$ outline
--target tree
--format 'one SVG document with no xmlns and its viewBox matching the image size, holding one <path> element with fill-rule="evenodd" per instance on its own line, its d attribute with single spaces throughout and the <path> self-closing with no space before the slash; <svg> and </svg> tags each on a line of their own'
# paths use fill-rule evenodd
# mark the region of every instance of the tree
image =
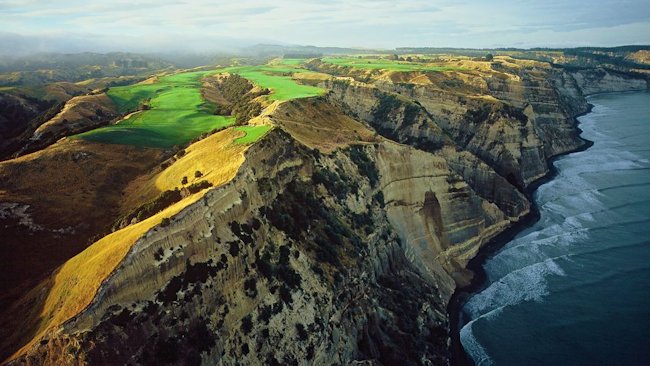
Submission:
<svg viewBox="0 0 650 366">
<path fill-rule="evenodd" d="M 494 57 L 491 53 L 489 53 L 485 55 L 485 60 L 488 61 L 492 61 Z"/>
</svg>

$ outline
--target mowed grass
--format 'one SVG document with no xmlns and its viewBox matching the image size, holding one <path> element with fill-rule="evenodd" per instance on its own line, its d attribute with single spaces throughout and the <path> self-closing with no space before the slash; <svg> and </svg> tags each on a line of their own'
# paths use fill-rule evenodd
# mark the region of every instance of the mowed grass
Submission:
<svg viewBox="0 0 650 366">
<path fill-rule="evenodd" d="M 214 72 L 206 71 L 182 73 L 161 77 L 155 84 L 138 84 L 111 88 L 107 93 L 122 114 L 134 110 L 148 98 L 151 109 L 134 113 L 117 124 L 93 130 L 76 136 L 83 139 L 96 142 L 133 145 L 143 147 L 166 148 L 176 145 L 184 144 L 204 133 L 231 125 L 235 123 L 235 118 L 230 116 L 217 116 L 212 114 L 208 103 L 202 98 L 200 90 L 202 77 Z"/>
<path fill-rule="evenodd" d="M 269 96 L 270 100 L 284 101 L 293 99 L 311 97 L 322 95 L 326 92 L 324 89 L 308 85 L 299 84 L 290 76 L 296 73 L 307 72 L 307 70 L 285 65 L 275 66 L 267 65 L 261 66 L 250 66 L 232 67 L 224 69 L 223 71 L 238 74 L 252 82 L 260 87 L 269 89 L 273 92 Z"/>
<path fill-rule="evenodd" d="M 260 125 L 258 126 L 243 126 L 235 127 L 234 129 L 245 133 L 245 136 L 235 139 L 234 142 L 236 144 L 241 144 L 245 145 L 254 143 L 255 142 L 269 131 L 273 127 L 269 125 Z"/>
<path fill-rule="evenodd" d="M 346 57 L 333 57 L 331 58 L 322 58 L 322 62 L 333 64 L 339 66 L 353 67 L 358 69 L 375 70 L 400 71 L 404 72 L 415 71 L 442 71 L 459 70 L 459 67 L 443 66 L 403 61 L 398 61 L 383 59 L 362 59 Z"/>
<path fill-rule="evenodd" d="M 283 58 L 285 59 L 281 59 L 280 64 L 284 65 L 297 66 L 302 64 L 307 59 L 295 58 Z"/>
<path fill-rule="evenodd" d="M 204 76 L 220 72 L 236 73 L 262 88 L 271 89 L 268 99 L 272 101 L 282 101 L 323 95 L 326 90 L 313 86 L 299 84 L 291 75 L 309 71 L 295 66 L 304 60 L 298 59 L 288 59 L 277 65 L 246 66 L 230 67 L 213 71 L 187 72 L 161 77 L 153 84 L 138 84 L 111 88 L 107 93 L 122 114 L 135 110 L 145 102 L 152 109 L 136 112 L 116 124 L 86 132 L 74 137 L 90 141 L 106 143 L 125 144 L 143 147 L 166 148 L 187 143 L 203 133 L 235 124 L 235 118 L 231 116 L 216 116 L 211 113 L 211 106 L 200 96 L 201 80 Z M 245 137 L 238 139 L 239 143 L 246 144 L 267 132 L 259 127 L 250 128 Z"/>
</svg>

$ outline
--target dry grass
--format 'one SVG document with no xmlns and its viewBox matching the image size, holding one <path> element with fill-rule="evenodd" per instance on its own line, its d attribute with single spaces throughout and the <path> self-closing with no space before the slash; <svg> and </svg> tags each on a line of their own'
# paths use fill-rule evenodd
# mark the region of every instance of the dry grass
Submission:
<svg viewBox="0 0 650 366">
<path fill-rule="evenodd" d="M 99 240 L 61 266 L 53 278 L 40 286 L 40 290 L 32 291 L 32 296 L 38 296 L 39 292 L 51 287 L 43 304 L 34 338 L 11 357 L 16 357 L 25 352 L 49 330 L 54 329 L 81 312 L 91 303 L 102 284 L 120 264 L 137 240 L 153 227 L 159 225 L 163 219 L 173 216 L 189 205 L 200 199 L 206 192 L 202 191 L 187 197 L 153 216 L 138 223 L 126 227 Z M 189 183 L 200 180 L 210 181 L 215 187 L 232 180 L 245 159 L 243 154 L 249 146 L 232 143 L 235 138 L 240 137 L 244 134 L 231 128 L 213 135 L 189 147 L 186 154 L 174 164 L 153 177 L 149 181 L 157 191 L 178 187 L 183 176 L 188 176 Z M 195 178 L 193 173 L 199 169 L 203 174 L 202 178 Z"/>
<path fill-rule="evenodd" d="M 243 153 L 248 147 L 232 143 L 234 139 L 244 136 L 244 133 L 230 127 L 192 145 L 186 149 L 186 154 L 168 168 L 164 170 L 154 178 L 156 188 L 162 191 L 181 186 L 182 177 L 187 177 L 189 184 L 205 180 L 216 186 L 220 185 L 232 179 L 244 160 Z M 195 177 L 195 171 L 201 171 L 202 177 Z"/>
<path fill-rule="evenodd" d="M 324 152 L 330 152 L 338 148 L 357 142 L 366 142 L 375 141 L 375 133 L 359 122 L 349 117 L 332 105 L 318 99 L 296 100 L 280 104 L 269 117 L 275 122 L 280 125 L 296 139 L 307 146 L 318 149 Z"/>
<path fill-rule="evenodd" d="M 84 120 L 92 123 L 92 119 L 97 116 L 97 111 L 101 111 L 104 115 L 117 114 L 115 106 L 108 96 L 102 92 L 102 94 L 77 96 L 67 101 L 64 107 L 58 114 L 38 128 L 34 133 L 41 134 L 48 132 L 56 135 L 61 130 L 66 129 L 66 125 L 72 122 L 79 123 L 83 123 Z"/>
</svg>

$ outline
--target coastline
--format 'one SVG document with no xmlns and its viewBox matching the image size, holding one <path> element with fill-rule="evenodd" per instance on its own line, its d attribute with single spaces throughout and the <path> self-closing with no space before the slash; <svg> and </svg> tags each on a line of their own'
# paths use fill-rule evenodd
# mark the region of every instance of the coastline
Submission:
<svg viewBox="0 0 650 366">
<path fill-rule="evenodd" d="M 595 143 L 582 137 L 582 132 L 578 118 L 586 115 L 592 112 L 594 105 L 588 102 L 588 110 L 573 117 L 573 121 L 579 139 L 583 142 L 581 146 L 551 157 L 547 161 L 549 169 L 547 174 L 531 183 L 523 192 L 531 204 L 530 212 L 516 223 L 497 235 L 481 248 L 476 256 L 470 260 L 466 268 L 471 271 L 474 275 L 468 285 L 456 289 L 447 306 L 447 312 L 449 316 L 451 365 L 466 366 L 474 366 L 474 362 L 465 351 L 460 340 L 460 333 L 462 318 L 462 306 L 470 295 L 486 286 L 486 274 L 484 268 L 485 261 L 522 231 L 539 221 L 540 217 L 539 208 L 533 198 L 534 192 L 542 185 L 554 179 L 558 172 L 554 164 L 556 160 L 564 156 L 589 149 Z M 642 91 L 609 92 L 584 95 L 585 99 L 598 94 L 604 94 L 634 92 Z"/>
</svg>

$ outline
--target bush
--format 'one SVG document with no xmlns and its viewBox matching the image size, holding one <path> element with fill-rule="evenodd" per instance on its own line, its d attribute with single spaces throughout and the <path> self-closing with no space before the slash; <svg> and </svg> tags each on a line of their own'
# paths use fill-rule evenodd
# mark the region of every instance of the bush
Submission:
<svg viewBox="0 0 650 366">
<path fill-rule="evenodd" d="M 196 193 L 206 188 L 213 187 L 212 183 L 209 182 L 204 180 L 199 182 L 194 183 L 187 187 L 188 191 L 192 194 Z"/>
<path fill-rule="evenodd" d="M 230 242 L 229 243 L 229 252 L 231 256 L 235 257 L 239 254 L 240 250 L 239 243 L 236 241 L 232 241 Z"/>
<path fill-rule="evenodd" d="M 199 178 L 203 176 L 202 172 L 197 170 L 196 172 L 195 170 L 194 176 L 197 178 Z"/>
<path fill-rule="evenodd" d="M 303 324 L 299 323 L 296 323 L 296 329 L 298 336 L 299 340 L 304 341 L 306 341 L 308 337 L 308 334 Z"/>
<path fill-rule="evenodd" d="M 131 223 L 134 218 L 140 221 L 150 217 L 182 199 L 181 190 L 175 189 L 173 190 L 168 190 L 161 193 L 157 198 L 138 207 L 120 219 L 114 224 L 113 229 L 117 229 L 125 226 Z M 169 220 L 165 222 L 169 225 Z"/>
<path fill-rule="evenodd" d="M 241 329 L 244 334 L 245 335 L 249 334 L 252 330 L 253 326 L 252 321 L 252 316 L 249 314 L 242 319 Z"/>
<path fill-rule="evenodd" d="M 244 287 L 246 295 L 254 299 L 257 295 L 256 281 L 255 278 L 250 278 L 244 281 Z"/>
<path fill-rule="evenodd" d="M 376 121 L 385 121 L 390 120 L 389 114 L 398 108 L 401 104 L 398 98 L 390 94 L 382 93 L 377 95 L 379 102 L 373 111 L 373 119 Z"/>
<path fill-rule="evenodd" d="M 379 180 L 379 173 L 376 167 L 374 162 L 370 159 L 363 148 L 363 147 L 355 145 L 350 148 L 350 158 L 355 164 L 358 168 L 360 173 L 368 178 L 371 186 L 374 187 L 376 186 Z"/>
</svg>

